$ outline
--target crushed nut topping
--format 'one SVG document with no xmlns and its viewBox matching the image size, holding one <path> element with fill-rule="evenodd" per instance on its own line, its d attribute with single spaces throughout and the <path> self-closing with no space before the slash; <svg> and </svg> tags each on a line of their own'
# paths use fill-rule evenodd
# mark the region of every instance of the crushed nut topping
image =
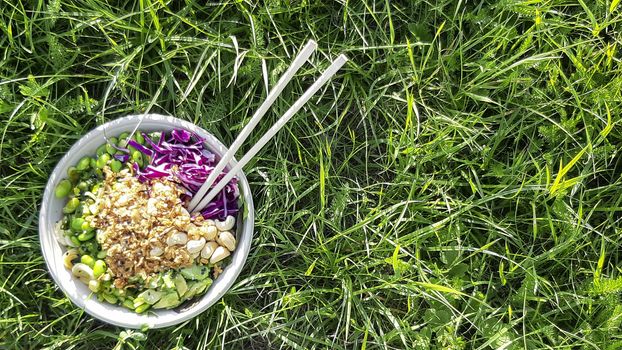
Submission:
<svg viewBox="0 0 622 350">
<path fill-rule="evenodd" d="M 114 173 L 107 166 L 104 170 L 105 177 L 103 185 L 98 191 L 96 204 L 100 207 L 97 215 L 88 218 L 92 226 L 98 229 L 98 241 L 107 252 L 106 262 L 113 274 L 115 287 L 122 288 L 127 285 L 132 277 L 140 276 L 145 280 L 158 272 L 191 266 L 193 259 L 185 245 L 186 239 L 198 239 L 205 226 L 211 224 L 200 215 L 193 219 L 184 207 L 180 197 L 184 191 L 175 182 L 161 178 L 142 183 L 126 169 L 118 173 Z"/>
</svg>

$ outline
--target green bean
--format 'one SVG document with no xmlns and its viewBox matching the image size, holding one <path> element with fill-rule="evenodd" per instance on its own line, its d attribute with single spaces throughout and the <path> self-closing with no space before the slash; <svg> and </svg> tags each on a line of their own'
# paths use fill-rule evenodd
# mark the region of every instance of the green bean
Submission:
<svg viewBox="0 0 622 350">
<path fill-rule="evenodd" d="M 55 190 L 55 194 L 57 198 L 63 198 L 69 195 L 70 192 L 72 188 L 72 185 L 70 181 L 66 179 L 64 179 L 60 181 Z"/>
<path fill-rule="evenodd" d="M 91 239 L 95 236 L 95 232 L 93 231 L 84 231 L 78 235 L 78 240 L 83 242 Z"/>
<path fill-rule="evenodd" d="M 98 260 L 94 262 L 93 271 L 95 277 L 97 278 L 102 275 L 106 272 L 107 267 L 104 261 L 102 260 Z"/>
<path fill-rule="evenodd" d="M 82 224 L 86 221 L 82 218 L 78 217 L 74 218 L 73 218 L 70 225 L 72 230 L 76 232 L 78 232 L 82 231 Z"/>
<path fill-rule="evenodd" d="M 110 161 L 112 157 L 108 154 L 106 154 L 108 153 L 104 154 L 97 159 L 96 164 L 97 168 L 102 169 L 107 165 L 108 161 Z"/>
<path fill-rule="evenodd" d="M 92 256 L 88 255 L 82 255 L 80 259 L 81 263 L 85 264 L 92 268 L 93 268 L 95 264 L 95 260 Z"/>
<path fill-rule="evenodd" d="M 74 183 L 78 181 L 80 177 L 80 173 L 75 166 L 70 166 L 67 170 L 67 174 L 72 183 Z"/>
<path fill-rule="evenodd" d="M 111 170 L 116 173 L 117 173 L 121 170 L 122 166 L 122 164 L 119 160 L 115 159 L 111 161 L 110 166 Z"/>
<path fill-rule="evenodd" d="M 68 214 L 72 213 L 77 209 L 80 204 L 79 198 L 73 197 L 67 203 L 63 209 L 63 213 Z"/>
<path fill-rule="evenodd" d="M 106 145 L 104 144 L 97 148 L 96 153 L 98 157 L 99 157 L 103 154 L 107 152 L 106 149 Z"/>
<path fill-rule="evenodd" d="M 80 160 L 76 166 L 76 169 L 80 171 L 83 171 L 88 169 L 90 165 L 91 158 L 87 156 L 85 156 Z"/>
</svg>

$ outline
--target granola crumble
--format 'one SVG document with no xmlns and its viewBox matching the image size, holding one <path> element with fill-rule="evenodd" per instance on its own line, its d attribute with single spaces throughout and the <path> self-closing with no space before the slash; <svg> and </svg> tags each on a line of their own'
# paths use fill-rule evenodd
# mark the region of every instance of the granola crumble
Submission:
<svg viewBox="0 0 622 350">
<path fill-rule="evenodd" d="M 97 215 L 89 217 L 91 225 L 98 229 L 98 240 L 103 249 L 107 251 L 106 262 L 113 275 L 115 288 L 124 288 L 132 277 L 141 276 L 144 280 L 158 272 L 191 266 L 193 259 L 186 248 L 185 242 L 178 245 L 176 239 L 186 237 L 186 239 L 198 239 L 211 223 L 200 215 L 193 219 L 184 207 L 180 197 L 184 191 L 176 183 L 165 178 L 159 178 L 142 183 L 126 169 L 118 173 L 114 173 L 107 166 L 104 170 L 105 178 L 102 186 L 97 193 L 97 204 L 99 208 Z"/>
</svg>

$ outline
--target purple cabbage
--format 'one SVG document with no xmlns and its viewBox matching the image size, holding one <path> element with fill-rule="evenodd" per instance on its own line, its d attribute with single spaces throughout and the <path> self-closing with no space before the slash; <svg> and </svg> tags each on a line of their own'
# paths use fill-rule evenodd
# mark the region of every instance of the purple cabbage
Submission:
<svg viewBox="0 0 622 350">
<path fill-rule="evenodd" d="M 147 143 L 148 147 L 143 146 L 132 140 L 128 144 L 150 158 L 150 163 L 141 169 L 134 162 L 134 171 L 139 180 L 143 182 L 157 178 L 166 177 L 181 184 L 186 189 L 186 193 L 182 196 L 182 200 L 189 200 L 199 189 L 216 165 L 216 156 L 205 147 L 204 140 L 194 133 L 181 129 L 176 129 L 168 133 L 163 132 L 156 143 L 146 133 L 142 134 Z M 200 213 L 207 219 L 223 219 L 228 215 L 235 215 L 239 210 L 237 201 L 239 194 L 237 179 L 233 178 L 225 187 Z M 214 184 L 215 185 L 226 174 L 219 174 Z"/>
<path fill-rule="evenodd" d="M 126 162 L 129 160 L 129 154 L 117 154 L 113 155 L 113 157 L 118 160 L 125 163 Z"/>
</svg>

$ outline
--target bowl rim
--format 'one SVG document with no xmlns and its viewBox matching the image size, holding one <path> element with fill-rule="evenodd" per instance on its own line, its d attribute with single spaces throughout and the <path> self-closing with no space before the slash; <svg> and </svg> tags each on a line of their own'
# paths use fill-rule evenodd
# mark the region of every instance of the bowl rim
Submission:
<svg viewBox="0 0 622 350">
<path fill-rule="evenodd" d="M 48 203 L 55 198 L 53 193 L 57 183 L 65 177 L 66 170 L 70 165 L 70 155 L 74 153 L 80 153 L 80 149 L 106 134 L 106 129 L 117 128 L 122 128 L 126 125 L 137 128 L 146 120 L 150 122 L 163 122 L 163 129 L 180 127 L 194 132 L 206 139 L 206 143 L 211 151 L 221 156 L 227 148 L 212 134 L 195 124 L 175 117 L 152 113 L 147 114 L 132 114 L 109 121 L 94 128 L 79 138 L 58 162 L 52 171 L 46 184 L 39 212 L 39 243 L 47 269 L 56 284 L 73 303 L 95 318 L 113 325 L 129 328 L 161 328 L 171 326 L 191 319 L 205 311 L 223 297 L 226 292 L 232 287 L 244 266 L 250 250 L 254 227 L 254 207 L 250 186 L 242 169 L 237 175 L 239 188 L 244 200 L 244 206 L 241 212 L 245 215 L 236 235 L 241 235 L 238 245 L 232 255 L 231 262 L 226 267 L 221 275 L 215 280 L 206 293 L 196 299 L 195 303 L 180 311 L 160 310 L 144 314 L 137 314 L 130 310 L 124 309 L 123 313 L 128 312 L 140 319 L 140 322 L 114 317 L 94 311 L 89 305 L 108 305 L 116 310 L 120 306 L 98 301 L 94 294 L 86 298 L 78 298 L 75 293 L 71 293 L 50 261 L 53 248 L 50 244 L 57 244 L 62 249 L 66 248 L 57 242 L 53 232 L 48 229 L 57 223 L 52 214 L 48 216 L 50 210 Z M 228 165 L 233 166 L 236 162 L 235 157 Z M 166 313 L 161 318 L 157 313 Z M 209 291 L 217 286 L 213 294 Z M 209 294 L 210 299 L 206 300 Z"/>
</svg>

